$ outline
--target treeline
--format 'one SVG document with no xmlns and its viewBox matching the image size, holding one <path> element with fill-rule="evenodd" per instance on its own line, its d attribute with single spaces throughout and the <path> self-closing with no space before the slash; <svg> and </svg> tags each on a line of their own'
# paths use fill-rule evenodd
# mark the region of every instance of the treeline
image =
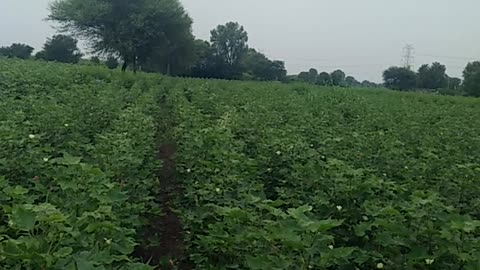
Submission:
<svg viewBox="0 0 480 270">
<path fill-rule="evenodd" d="M 143 0 L 129 1 L 107 0 L 58 0 L 52 2 L 48 19 L 59 24 L 62 34 L 56 35 L 48 39 L 42 50 L 35 55 L 35 59 L 71 63 L 83 62 L 82 55 L 77 46 L 77 39 L 85 40 L 89 46 L 90 54 L 94 55 L 88 62 L 94 64 L 104 64 L 113 69 L 121 67 L 123 71 L 129 70 L 161 73 L 176 76 L 244 80 L 293 82 L 300 81 L 317 85 L 347 87 L 386 87 L 397 90 L 416 90 L 436 92 L 455 95 L 464 94 L 472 96 L 480 96 L 480 62 L 470 63 L 464 71 L 464 80 L 449 77 L 446 73 L 446 67 L 439 63 L 424 65 L 417 72 L 401 67 L 392 67 L 383 72 L 384 84 L 378 84 L 368 81 L 359 82 L 352 76 L 348 76 L 341 70 L 320 73 L 314 68 L 289 77 L 283 61 L 270 59 L 264 54 L 248 46 L 248 34 L 244 27 L 235 22 L 229 22 L 212 30 L 209 41 L 196 39 L 192 33 L 192 20 L 178 0 Z M 30 45 L 16 43 L 8 47 L 0 47 L 0 54 L 7 57 L 30 58 L 34 50 Z"/>
<path fill-rule="evenodd" d="M 244 27 L 233 21 L 219 26 L 212 30 L 210 40 L 200 40 L 195 38 L 192 33 L 192 20 L 182 5 L 178 0 L 146 0 L 128 1 L 106 0 L 92 0 L 87 2 L 82 0 L 62 0 L 52 2 L 48 19 L 60 25 L 62 31 L 86 41 L 93 53 L 102 59 L 109 58 L 113 67 L 114 59 L 121 63 L 122 70 L 156 72 L 176 76 L 183 76 L 228 79 L 276 80 L 283 81 L 286 77 L 285 62 L 270 59 L 263 54 L 248 46 L 248 34 Z"/>
<path fill-rule="evenodd" d="M 407 67 L 391 67 L 384 71 L 383 76 L 385 87 L 395 90 L 404 91 L 413 91 L 434 92 L 447 95 L 463 95 L 480 97 L 480 62 L 476 62 L 468 63 L 463 73 L 464 80 L 454 77 L 448 76 L 446 72 L 446 66 L 434 61 L 431 65 L 426 64 L 422 65 L 416 72 Z"/>
<path fill-rule="evenodd" d="M 33 56 L 32 55 L 34 48 L 26 44 L 15 43 L 6 47 L 0 47 L 0 56 L 11 58 L 29 59 L 32 58 L 39 60 L 54 61 L 65 63 L 78 63 L 83 55 L 80 51 L 77 46 L 78 41 L 74 37 L 63 35 L 55 35 L 48 39 L 44 45 L 42 50 L 38 52 Z"/>
<path fill-rule="evenodd" d="M 312 68 L 308 71 L 301 72 L 297 75 L 293 75 L 289 76 L 289 81 L 298 81 L 316 85 L 327 86 L 352 87 L 365 87 L 372 88 L 382 86 L 367 80 L 360 82 L 356 80 L 353 76 L 347 76 L 345 72 L 341 70 L 336 70 L 331 73 L 325 72 L 318 73 L 317 69 Z"/>
</svg>

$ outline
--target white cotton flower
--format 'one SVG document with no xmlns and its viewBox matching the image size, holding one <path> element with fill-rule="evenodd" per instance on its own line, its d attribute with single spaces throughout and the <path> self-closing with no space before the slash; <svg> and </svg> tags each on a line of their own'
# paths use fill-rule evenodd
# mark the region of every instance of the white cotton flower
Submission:
<svg viewBox="0 0 480 270">
<path fill-rule="evenodd" d="M 45 158 L 47 157 L 43 158 L 43 160 L 44 162 L 48 162 L 49 160 L 49 158 Z"/>
<path fill-rule="evenodd" d="M 215 191 L 218 193 L 220 193 L 221 189 L 220 191 L 220 188 L 216 188 Z"/>
<path fill-rule="evenodd" d="M 434 259 L 426 259 L 425 261 L 427 265 L 430 265 L 434 263 Z"/>
<path fill-rule="evenodd" d="M 267 172 L 271 172 L 273 170 L 271 168 L 267 168 Z"/>
<path fill-rule="evenodd" d="M 378 268 L 376 269 L 383 269 L 384 268 L 384 264 L 382 263 L 378 263 L 376 267 Z"/>
<path fill-rule="evenodd" d="M 365 221 L 368 221 L 370 219 L 366 216 L 364 216 L 361 218 Z"/>
<path fill-rule="evenodd" d="M 281 155 L 281 151 L 277 151 L 276 154 L 277 155 Z"/>
<path fill-rule="evenodd" d="M 333 245 L 329 245 L 328 247 L 331 251 L 332 249 L 333 251 L 334 247 Z"/>
<path fill-rule="evenodd" d="M 104 239 L 106 243 L 106 244 L 110 245 L 112 243 L 112 239 L 110 239 L 104 238 Z"/>
<path fill-rule="evenodd" d="M 31 133 L 28 137 L 31 139 L 34 139 L 36 136 L 32 134 Z"/>
<path fill-rule="evenodd" d="M 191 173 L 191 169 L 187 169 L 187 173 Z"/>
<path fill-rule="evenodd" d="M 338 211 L 340 211 L 344 208 L 342 206 L 338 205 L 336 207 Z"/>
<path fill-rule="evenodd" d="M 69 124 L 64 124 L 65 127 L 69 127 Z"/>
</svg>

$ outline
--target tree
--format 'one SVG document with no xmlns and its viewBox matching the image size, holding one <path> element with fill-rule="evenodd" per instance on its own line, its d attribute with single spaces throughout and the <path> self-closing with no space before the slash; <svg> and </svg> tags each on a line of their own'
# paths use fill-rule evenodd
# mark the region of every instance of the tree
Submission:
<svg viewBox="0 0 480 270">
<path fill-rule="evenodd" d="M 272 61 L 262 53 L 258 52 L 254 49 L 248 49 L 248 51 L 243 65 L 249 77 L 250 77 L 254 80 L 271 81 L 285 81 L 287 72 L 283 61 Z"/>
<path fill-rule="evenodd" d="M 297 77 L 298 79 L 299 80 L 303 82 L 309 82 L 309 78 L 310 76 L 309 72 L 307 72 L 303 71 L 305 72 L 300 72 Z"/>
<path fill-rule="evenodd" d="M 330 74 L 326 72 L 321 72 L 317 77 L 317 84 L 319 85 L 328 86 L 326 85 L 331 85 L 332 83 Z"/>
<path fill-rule="evenodd" d="M 190 69 L 189 75 L 194 77 L 207 78 L 217 78 L 221 77 L 217 73 L 215 62 L 215 58 L 214 56 L 213 49 L 208 41 L 198 39 L 194 41 L 194 53 L 193 51 L 194 58 L 193 63 Z"/>
<path fill-rule="evenodd" d="M 174 44 L 166 43 L 163 45 L 159 46 L 147 57 L 140 62 L 143 71 L 152 72 L 156 72 L 173 76 L 184 75 L 188 73 L 194 61 L 195 45 L 193 36 L 190 35 L 178 40 L 178 43 Z"/>
<path fill-rule="evenodd" d="M 125 71 L 129 65 L 133 65 L 134 72 L 153 57 L 157 57 L 156 52 L 165 59 L 165 55 L 172 53 L 188 42 L 193 42 L 191 30 L 192 20 L 178 0 L 139 0 L 135 1 L 119 0 L 56 0 L 50 6 L 51 13 L 49 19 L 60 23 L 64 31 L 68 31 L 88 41 L 95 52 L 100 53 L 117 54 L 125 61 L 121 70 Z M 168 58 L 169 63 L 164 65 L 172 64 Z"/>
<path fill-rule="evenodd" d="M 35 54 L 35 59 L 38 60 L 45 60 L 45 53 L 44 51 L 40 51 Z"/>
<path fill-rule="evenodd" d="M 241 77 L 244 69 L 242 65 L 243 59 L 247 53 L 248 34 L 244 29 L 244 27 L 235 22 L 229 22 L 226 24 L 217 26 L 217 28 L 211 31 L 211 42 L 215 56 L 218 60 L 217 64 L 221 67 L 223 78 L 230 79 L 237 79 Z"/>
<path fill-rule="evenodd" d="M 318 79 L 318 71 L 314 68 L 310 68 L 309 71 L 299 73 L 298 78 L 300 80 L 304 82 L 312 84 L 316 84 Z"/>
<path fill-rule="evenodd" d="M 283 61 L 277 60 L 272 61 L 270 67 L 271 76 L 272 80 L 280 81 L 283 82 L 287 82 L 287 70 L 285 66 L 285 62 Z"/>
<path fill-rule="evenodd" d="M 448 82 L 446 72 L 446 66 L 436 62 L 431 65 L 432 66 L 427 65 L 423 65 L 419 68 L 417 78 L 419 88 L 428 89 L 436 89 L 445 88 L 448 86 Z"/>
<path fill-rule="evenodd" d="M 343 86 L 345 83 L 345 78 L 346 74 L 341 70 L 335 70 L 331 75 L 332 84 L 336 86 Z"/>
<path fill-rule="evenodd" d="M 43 51 L 37 53 L 36 58 L 40 58 L 49 61 L 56 61 L 66 63 L 78 63 L 82 55 L 79 50 L 77 46 L 78 41 L 74 38 L 70 36 L 62 35 L 55 35 L 51 38 L 47 39 L 47 42 L 44 44 Z"/>
<path fill-rule="evenodd" d="M 407 68 L 401 67 L 391 67 L 383 72 L 383 76 L 384 82 L 386 87 L 392 89 L 397 90 L 401 90 L 401 91 L 415 88 L 416 84 L 416 73 Z"/>
<path fill-rule="evenodd" d="M 480 64 L 479 60 L 474 62 L 468 63 L 468 64 L 463 72 L 464 81 L 463 82 L 463 88 L 467 95 L 476 97 L 480 97 Z"/>
<path fill-rule="evenodd" d="M 309 68 L 308 75 L 308 82 L 312 84 L 315 84 L 317 80 L 318 74 L 318 73 L 317 69 L 313 68 L 311 68 L 310 70 Z"/>
<path fill-rule="evenodd" d="M 13 43 L 11 46 L 5 47 L 1 47 L 0 50 L 0 56 L 5 56 L 11 58 L 15 58 L 26 59 L 30 58 L 34 48 L 28 45 L 24 44 L 17 43 Z"/>
<path fill-rule="evenodd" d="M 109 56 L 106 61 L 105 64 L 106 65 L 108 69 L 116 69 L 119 65 L 117 58 L 113 57 L 114 56 Z"/>
<path fill-rule="evenodd" d="M 351 87 L 356 87 L 360 85 L 360 83 L 352 76 L 348 76 L 345 78 L 345 82 L 346 86 Z"/>
<path fill-rule="evenodd" d="M 456 90 L 460 88 L 462 81 L 460 78 L 450 77 L 447 78 L 448 82 L 448 89 Z"/>
<path fill-rule="evenodd" d="M 361 86 L 367 88 L 374 88 L 379 86 L 376 83 L 368 81 L 369 80 L 365 80 L 361 82 Z"/>
</svg>

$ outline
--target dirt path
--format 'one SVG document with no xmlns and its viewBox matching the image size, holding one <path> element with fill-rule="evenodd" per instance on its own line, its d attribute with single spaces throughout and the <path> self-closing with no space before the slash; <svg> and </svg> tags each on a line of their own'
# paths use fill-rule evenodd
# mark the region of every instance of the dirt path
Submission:
<svg viewBox="0 0 480 270">
<path fill-rule="evenodd" d="M 181 266 L 179 260 L 184 256 L 183 231 L 179 217 L 172 211 L 173 203 L 176 197 L 181 194 L 181 187 L 176 180 L 176 175 L 175 171 L 176 165 L 175 157 L 176 151 L 176 147 L 174 143 L 160 145 L 158 153 L 158 158 L 163 162 L 162 167 L 158 174 L 160 188 L 156 202 L 162 206 L 162 216 L 149 217 L 150 225 L 144 233 L 144 240 L 148 243 L 155 239 L 156 243 L 150 246 L 142 246 L 137 249 L 137 254 L 146 261 L 150 261 L 150 265 L 161 265 L 161 269 L 190 269 L 189 267 Z"/>
</svg>

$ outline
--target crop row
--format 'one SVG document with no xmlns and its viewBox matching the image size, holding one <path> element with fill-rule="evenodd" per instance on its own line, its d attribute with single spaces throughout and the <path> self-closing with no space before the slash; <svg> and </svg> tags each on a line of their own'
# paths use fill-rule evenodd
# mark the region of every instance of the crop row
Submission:
<svg viewBox="0 0 480 270">
<path fill-rule="evenodd" d="M 156 183 L 154 175 L 159 164 L 155 157 L 156 118 L 158 111 L 155 95 L 161 92 L 159 78 L 147 77 L 137 78 L 133 76 L 114 73 L 98 68 L 6 60 L 1 60 L 0 65 L 0 166 L 0 269 L 150 269 L 146 265 L 136 262 L 131 255 L 137 245 L 137 232 L 145 223 L 142 214 L 158 210 L 151 195 Z"/>
<path fill-rule="evenodd" d="M 480 104 L 474 99 L 436 97 L 427 95 L 396 93 L 379 90 L 336 90 L 302 86 L 285 86 L 274 84 L 186 81 L 171 93 L 169 102 L 175 105 L 175 134 L 179 147 L 179 172 L 185 186 L 185 193 L 179 204 L 185 226 L 189 259 L 200 269 L 480 269 L 480 215 L 479 211 L 480 147 Z"/>
</svg>

